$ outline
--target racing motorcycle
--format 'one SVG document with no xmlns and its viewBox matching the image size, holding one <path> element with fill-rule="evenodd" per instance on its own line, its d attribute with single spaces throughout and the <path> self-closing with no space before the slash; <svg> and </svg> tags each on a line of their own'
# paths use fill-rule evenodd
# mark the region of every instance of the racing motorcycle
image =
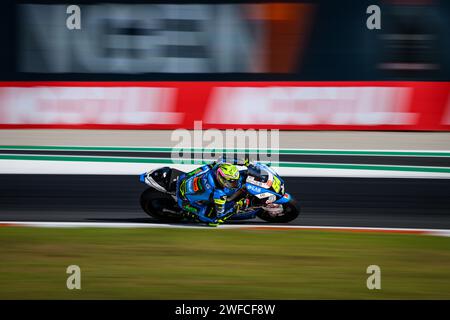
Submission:
<svg viewBox="0 0 450 320">
<path fill-rule="evenodd" d="M 295 219 L 299 216 L 300 210 L 298 203 L 289 193 L 285 192 L 285 184 L 282 178 L 270 167 L 261 163 L 256 162 L 249 164 L 246 170 L 240 170 L 240 174 L 244 175 L 246 181 L 241 188 L 230 197 L 227 198 L 227 202 L 233 202 L 243 199 L 248 199 L 249 205 L 244 209 L 239 209 L 229 220 L 238 220 L 253 219 L 257 217 L 268 222 L 275 223 L 286 223 Z M 141 174 L 139 180 L 150 187 L 141 194 L 140 201 L 142 209 L 150 216 L 160 221 L 167 222 L 178 222 L 187 218 L 196 218 L 193 215 L 186 212 L 177 205 L 176 187 L 178 178 L 185 172 L 169 167 L 163 167 Z"/>
</svg>

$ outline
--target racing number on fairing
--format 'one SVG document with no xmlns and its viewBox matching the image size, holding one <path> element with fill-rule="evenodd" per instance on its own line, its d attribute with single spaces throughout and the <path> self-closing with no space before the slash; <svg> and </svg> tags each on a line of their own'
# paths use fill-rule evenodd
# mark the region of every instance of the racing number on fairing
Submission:
<svg viewBox="0 0 450 320">
<path fill-rule="evenodd" d="M 272 186 L 275 192 L 278 193 L 279 193 L 281 186 L 281 181 L 275 176 L 273 176 L 273 182 Z"/>
</svg>

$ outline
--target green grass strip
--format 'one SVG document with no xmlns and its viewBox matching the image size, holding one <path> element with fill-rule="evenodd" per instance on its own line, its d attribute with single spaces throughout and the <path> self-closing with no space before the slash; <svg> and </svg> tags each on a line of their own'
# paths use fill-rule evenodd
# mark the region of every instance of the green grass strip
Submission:
<svg viewBox="0 0 450 320">
<path fill-rule="evenodd" d="M 23 228 L 7 227 L 0 232 L 0 299 L 188 299 L 300 299 L 450 299 L 450 238 L 428 236 L 293 230 L 246 230 L 206 229 L 113 229 L 81 228 L 69 229 L 47 228 Z M 78 265 L 81 270 L 81 290 L 67 290 L 66 283 L 68 276 L 65 269 L 70 265 Z M 369 276 L 366 272 L 367 266 L 376 264 L 381 268 L 381 290 L 369 290 L 365 284 Z"/>
</svg>

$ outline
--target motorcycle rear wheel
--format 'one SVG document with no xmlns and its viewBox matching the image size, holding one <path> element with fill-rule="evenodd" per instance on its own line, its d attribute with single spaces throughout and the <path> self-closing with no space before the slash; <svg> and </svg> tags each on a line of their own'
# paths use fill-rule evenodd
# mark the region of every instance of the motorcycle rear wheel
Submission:
<svg viewBox="0 0 450 320">
<path fill-rule="evenodd" d="M 152 188 L 148 188 L 141 194 L 140 201 L 141 206 L 144 211 L 150 216 L 162 222 L 178 222 L 184 219 L 181 210 L 178 206 L 173 197 L 169 195 Z M 168 212 L 168 210 L 172 211 L 174 212 Z"/>
<path fill-rule="evenodd" d="M 269 211 L 261 210 L 257 215 L 258 217 L 265 221 L 273 223 L 286 223 L 290 222 L 294 220 L 299 216 L 300 212 L 300 207 L 298 203 L 298 202 L 293 199 L 290 200 L 290 201 L 284 204 L 283 205 L 283 214 L 281 215 L 273 215 L 268 212 Z"/>
</svg>

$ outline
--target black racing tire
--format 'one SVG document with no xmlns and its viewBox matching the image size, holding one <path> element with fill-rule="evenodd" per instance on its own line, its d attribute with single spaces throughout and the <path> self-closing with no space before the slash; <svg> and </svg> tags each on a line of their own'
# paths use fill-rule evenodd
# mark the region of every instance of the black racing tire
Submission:
<svg viewBox="0 0 450 320">
<path fill-rule="evenodd" d="M 300 207 L 297 201 L 293 199 L 290 200 L 290 201 L 284 204 L 283 205 L 284 213 L 283 215 L 275 216 L 270 215 L 267 211 L 263 210 L 262 210 L 256 215 L 260 218 L 265 221 L 272 223 L 286 223 L 290 222 L 294 220 L 299 216 L 300 212 Z"/>
<path fill-rule="evenodd" d="M 148 188 L 141 194 L 140 201 L 141 206 L 144 212 L 146 212 L 149 216 L 162 222 L 178 222 L 184 219 L 182 213 L 173 197 L 168 194 L 164 193 L 152 188 Z M 162 211 L 165 209 L 172 210 L 178 213 L 171 213 Z"/>
</svg>

